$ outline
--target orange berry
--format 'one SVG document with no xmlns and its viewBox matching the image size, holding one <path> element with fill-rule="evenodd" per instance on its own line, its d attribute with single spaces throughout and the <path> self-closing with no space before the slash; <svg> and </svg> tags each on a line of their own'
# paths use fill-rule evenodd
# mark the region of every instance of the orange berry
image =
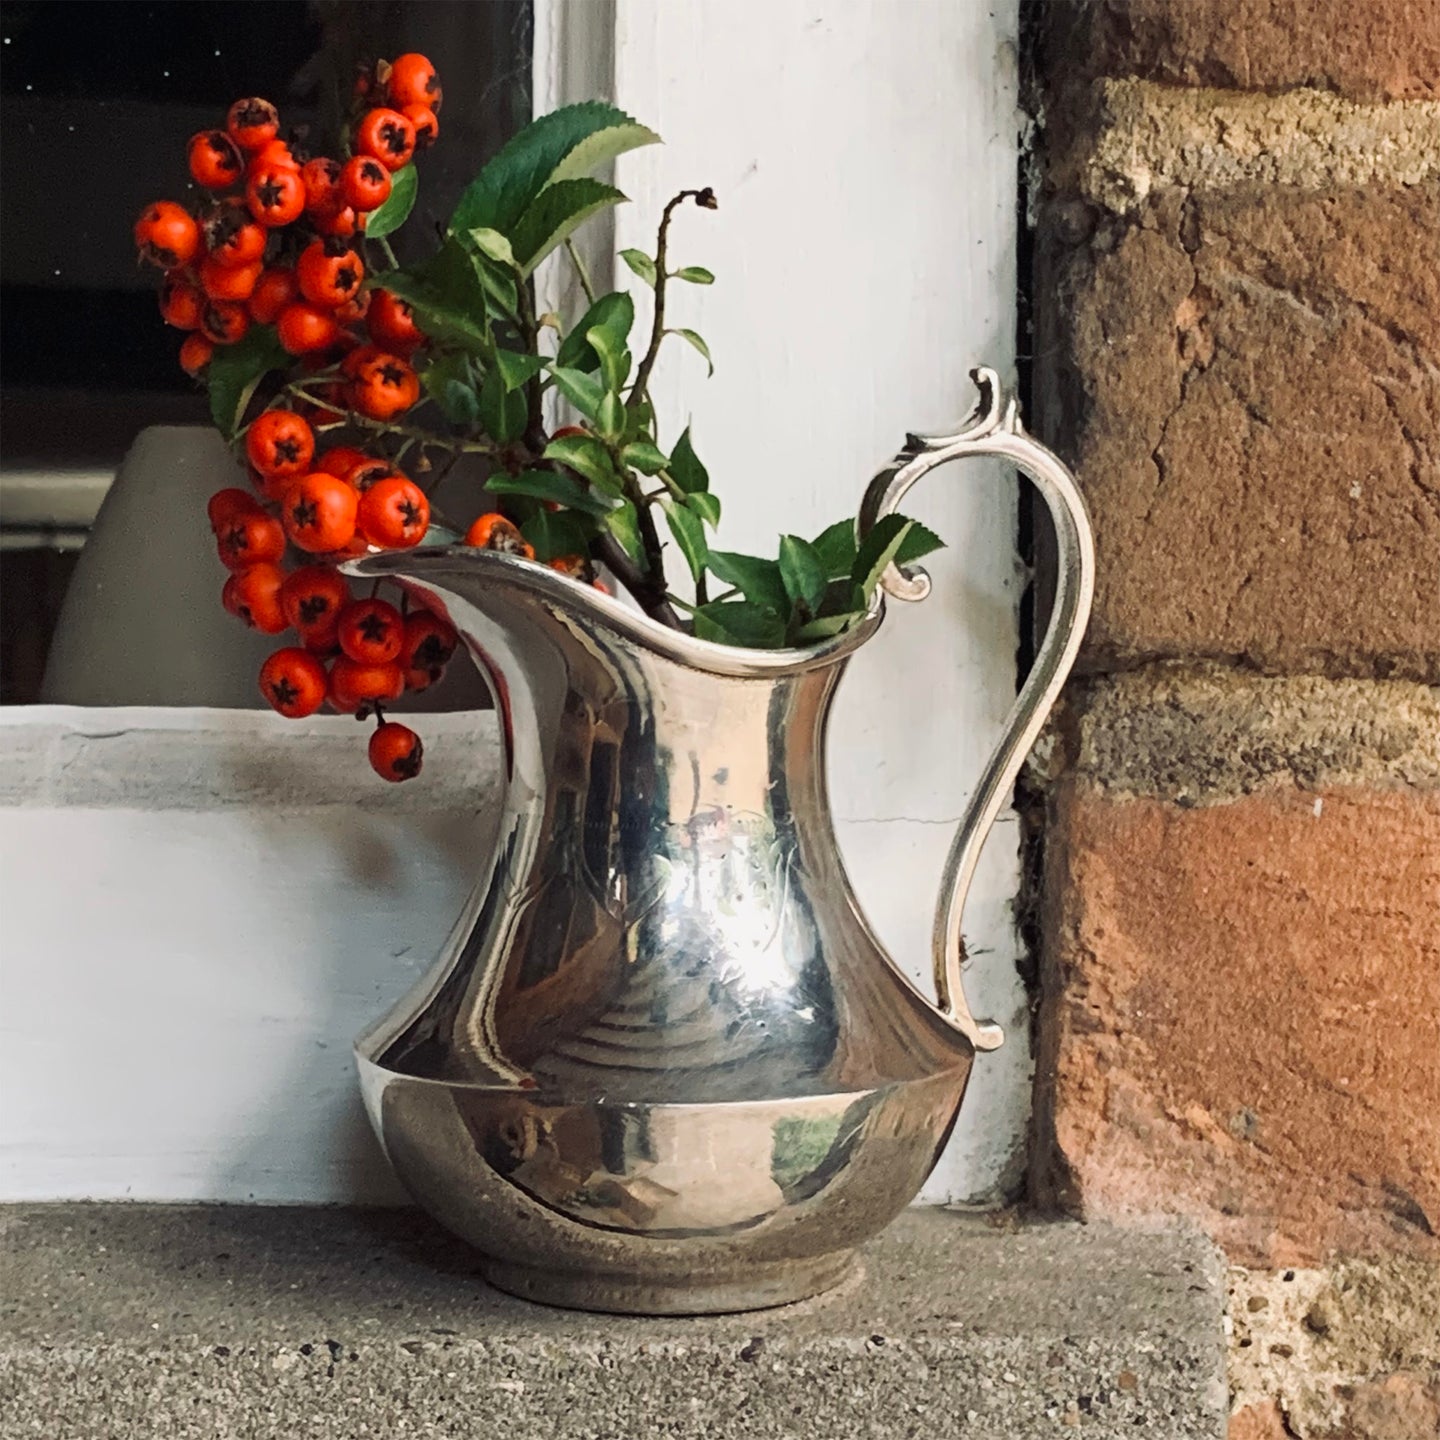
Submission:
<svg viewBox="0 0 1440 1440">
<path fill-rule="evenodd" d="M 201 329 L 206 337 L 216 345 L 227 345 L 235 343 L 242 338 L 248 330 L 250 322 L 248 312 L 243 304 L 237 301 L 211 300 L 202 314 Z"/>
<path fill-rule="evenodd" d="M 371 484 L 362 495 L 358 508 L 358 528 L 369 543 L 382 548 L 409 548 L 419 543 L 427 533 L 430 521 L 430 506 L 425 494 L 414 482 L 401 476 L 389 475 Z"/>
<path fill-rule="evenodd" d="M 299 300 L 299 291 L 293 270 L 276 266 L 263 271 L 250 296 L 248 306 L 252 321 L 263 324 L 274 324 L 285 307 Z"/>
<path fill-rule="evenodd" d="M 275 106 L 268 101 L 257 97 L 252 97 L 235 101 L 227 115 L 226 131 L 230 139 L 241 149 L 248 152 L 258 151 L 277 137 L 279 126 L 279 117 Z"/>
<path fill-rule="evenodd" d="M 355 537 L 358 496 L 344 481 L 323 472 L 313 472 L 298 480 L 286 495 L 282 508 L 284 531 L 299 548 L 314 553 L 333 552 L 348 544 Z"/>
<path fill-rule="evenodd" d="M 520 555 L 527 559 L 534 559 L 534 549 L 523 537 L 514 523 L 498 513 L 491 513 L 480 516 L 466 532 L 463 543 L 469 546 Z"/>
<path fill-rule="evenodd" d="M 386 722 L 377 727 L 369 742 L 368 753 L 372 768 L 385 780 L 398 783 L 415 777 L 420 773 L 423 763 L 423 745 L 419 736 L 408 727 L 395 722 Z"/>
<path fill-rule="evenodd" d="M 142 258 L 168 271 L 189 263 L 201 249 L 201 233 L 197 222 L 178 204 L 168 201 L 159 201 L 148 206 L 141 214 L 134 227 L 134 238 Z"/>
<path fill-rule="evenodd" d="M 438 120 L 433 109 L 426 105 L 411 105 L 403 106 L 402 113 L 412 124 L 415 134 L 415 150 L 419 152 L 428 149 L 436 143 L 439 135 Z"/>
<path fill-rule="evenodd" d="M 365 360 L 355 370 L 352 382 L 352 402 L 356 410 L 372 419 L 388 420 L 414 405 L 420 399 L 420 385 L 416 373 L 406 361 L 394 354 L 382 353 Z"/>
<path fill-rule="evenodd" d="M 237 265 L 223 264 L 212 255 L 202 260 L 198 269 L 198 276 L 206 296 L 215 301 L 241 302 L 250 299 L 264 269 L 259 262 Z"/>
<path fill-rule="evenodd" d="M 243 172 L 243 163 L 240 152 L 224 130 L 209 130 L 196 133 L 189 142 L 187 157 L 191 176 L 199 185 L 212 190 L 224 190 L 237 182 Z"/>
<path fill-rule="evenodd" d="M 402 169 L 414 155 L 416 137 L 414 124 L 402 113 L 390 108 L 376 108 L 367 112 L 360 121 L 355 132 L 355 147 L 358 152 L 372 156 L 392 172 Z"/>
<path fill-rule="evenodd" d="M 160 311 L 167 324 L 183 330 L 192 331 L 199 328 L 204 312 L 204 297 L 198 288 L 180 272 L 172 272 L 165 277 L 160 293 Z"/>
<path fill-rule="evenodd" d="M 249 566 L 231 576 L 222 593 L 222 602 L 227 610 L 238 617 L 249 627 L 267 634 L 280 634 L 288 627 L 279 598 L 284 575 L 276 564 L 264 562 Z"/>
<path fill-rule="evenodd" d="M 308 423 L 297 412 L 281 409 L 263 411 L 246 431 L 246 454 L 251 465 L 264 477 L 298 477 L 309 472 L 315 451 L 315 437 Z"/>
<path fill-rule="evenodd" d="M 246 189 L 246 200 L 252 215 L 259 224 L 267 228 L 275 228 L 287 225 L 299 218 L 305 207 L 305 188 L 298 170 L 273 163 L 260 169 L 250 177 Z"/>
<path fill-rule="evenodd" d="M 401 55 L 391 62 L 386 83 L 386 92 L 391 105 L 403 110 L 407 105 L 423 105 L 435 110 L 439 109 L 443 100 L 443 90 L 434 66 L 428 58 L 422 54 L 412 52 Z"/>
<path fill-rule="evenodd" d="M 205 371 L 213 356 L 215 345 L 208 337 L 197 332 L 187 336 L 180 349 L 179 358 L 182 369 L 193 378 L 199 378 Z"/>
<path fill-rule="evenodd" d="M 296 302 L 287 305 L 280 311 L 276 321 L 276 332 L 282 346 L 292 355 L 309 354 L 326 349 L 335 343 L 340 334 L 340 328 L 332 313 L 308 303 Z"/>
<path fill-rule="evenodd" d="M 297 647 L 287 647 L 272 654 L 263 664 L 259 676 L 259 688 L 266 699 L 280 714 L 289 718 L 304 718 L 317 712 L 326 698 L 327 674 L 321 662 L 305 650 Z"/>
</svg>

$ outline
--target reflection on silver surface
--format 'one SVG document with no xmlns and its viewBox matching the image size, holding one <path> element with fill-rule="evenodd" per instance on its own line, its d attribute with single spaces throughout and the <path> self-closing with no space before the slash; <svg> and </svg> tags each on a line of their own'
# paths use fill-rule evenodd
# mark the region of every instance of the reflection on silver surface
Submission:
<svg viewBox="0 0 1440 1440">
<path fill-rule="evenodd" d="M 852 1249 L 884 1226 L 918 1192 L 953 1124 L 977 1047 L 999 1041 L 960 1005 L 937 1010 L 899 974 L 861 917 L 838 857 L 822 766 L 827 709 L 848 657 L 881 623 L 880 605 L 851 633 L 810 652 L 755 652 L 705 644 L 664 628 L 544 568 L 505 555 L 456 549 L 372 556 L 347 568 L 361 577 L 392 576 L 454 623 L 492 683 L 509 750 L 509 783 L 496 851 L 428 982 L 357 1044 L 367 1106 L 393 1166 L 420 1204 L 480 1249 L 493 1283 L 529 1297 L 597 1309 L 681 1314 L 783 1303 L 835 1284 L 849 1271 Z"/>
</svg>

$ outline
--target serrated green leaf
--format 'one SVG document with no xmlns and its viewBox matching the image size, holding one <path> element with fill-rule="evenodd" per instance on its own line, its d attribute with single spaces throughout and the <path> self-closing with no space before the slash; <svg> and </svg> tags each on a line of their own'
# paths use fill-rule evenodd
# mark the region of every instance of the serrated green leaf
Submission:
<svg viewBox="0 0 1440 1440">
<path fill-rule="evenodd" d="M 552 173 L 552 183 L 592 174 L 622 154 L 647 145 L 661 143 L 660 135 L 632 120 L 593 133 L 576 145 Z"/>
<path fill-rule="evenodd" d="M 741 601 L 713 602 L 697 608 L 694 615 L 695 634 L 698 638 L 718 643 L 753 648 L 776 648 L 784 644 L 785 627 L 781 616 L 766 606 L 745 600 Z"/>
<path fill-rule="evenodd" d="M 412 162 L 391 175 L 391 191 L 386 200 L 367 216 L 364 233 L 365 238 L 374 239 L 384 238 L 400 228 L 412 212 L 418 193 L 418 174 L 415 166 Z"/>
<path fill-rule="evenodd" d="M 684 338 L 707 361 L 708 375 L 713 377 L 714 369 L 713 361 L 708 345 L 700 335 L 691 329 L 678 328 L 665 332 Z"/>
<path fill-rule="evenodd" d="M 851 570 L 850 579 L 868 605 L 882 574 L 895 557 L 914 523 L 902 516 L 893 514 L 882 517 L 861 544 Z"/>
<path fill-rule="evenodd" d="M 795 630 L 792 637 L 796 644 L 806 644 L 825 639 L 831 638 L 849 628 L 867 613 L 863 610 L 856 610 L 832 615 L 826 615 L 811 621 Z"/>
<path fill-rule="evenodd" d="M 620 256 L 636 276 L 652 288 L 656 286 L 658 275 L 656 265 L 653 259 L 642 251 L 633 248 L 621 251 Z"/>
<path fill-rule="evenodd" d="M 643 566 L 644 562 L 643 546 L 638 525 L 638 518 L 633 504 L 627 500 L 604 519 L 604 524 L 619 542 L 630 558 Z"/>
<path fill-rule="evenodd" d="M 484 227 L 478 227 L 468 232 L 468 238 L 470 245 L 495 262 L 514 269 L 516 265 L 514 253 L 508 238 L 496 230 Z"/>
<path fill-rule="evenodd" d="M 497 348 L 494 357 L 494 366 L 507 390 L 516 390 L 525 384 L 543 369 L 547 363 L 543 356 Z"/>
<path fill-rule="evenodd" d="M 609 329 L 595 325 L 586 332 L 586 340 L 601 362 L 601 375 L 607 391 L 617 395 L 625 383 L 631 365 L 631 354 Z"/>
<path fill-rule="evenodd" d="M 554 471 L 528 470 L 516 475 L 494 474 L 486 482 L 486 488 L 493 493 L 523 495 L 535 499 L 553 501 L 572 509 L 597 516 L 607 515 L 614 506 L 614 502 L 591 490 L 571 476 Z"/>
<path fill-rule="evenodd" d="M 528 414 L 527 398 L 523 391 L 507 389 L 497 369 L 490 369 L 484 376 L 479 391 L 479 421 L 486 434 L 502 445 L 519 439 L 524 432 Z"/>
<path fill-rule="evenodd" d="M 829 580 L 849 577 L 857 552 L 854 518 L 846 518 L 827 528 L 812 543 Z"/>
<path fill-rule="evenodd" d="M 935 533 L 919 522 L 912 520 L 910 529 L 895 556 L 895 563 L 905 565 L 920 559 L 937 550 L 945 547 L 945 543 Z"/>
<path fill-rule="evenodd" d="M 702 520 L 685 506 L 666 500 L 662 505 L 669 527 L 690 570 L 693 579 L 698 581 L 705 567 L 708 550 Z"/>
<path fill-rule="evenodd" d="M 551 364 L 550 370 L 560 391 L 584 417 L 595 422 L 606 393 L 596 379 L 580 370 Z"/>
<path fill-rule="evenodd" d="M 657 475 L 667 467 L 667 458 L 652 441 L 644 440 L 637 440 L 625 446 L 621 456 L 623 462 L 631 468 L 649 476 Z"/>
<path fill-rule="evenodd" d="M 550 441 L 544 452 L 544 458 L 553 460 L 570 468 L 606 492 L 617 496 L 622 493 L 622 483 L 615 471 L 609 453 L 599 440 L 590 436 L 563 436 Z"/>
<path fill-rule="evenodd" d="M 453 424 L 474 424 L 479 418 L 479 402 L 470 361 L 466 354 L 456 351 L 434 358 L 418 375 L 427 393 L 434 399 L 446 420 Z"/>
<path fill-rule="evenodd" d="M 688 425 L 674 446 L 668 469 L 670 474 L 682 490 L 689 494 L 708 491 L 709 482 L 708 472 L 695 454 L 691 439 L 690 429 Z"/>
<path fill-rule="evenodd" d="M 392 271 L 379 278 L 381 285 L 412 305 L 418 325 L 431 339 L 458 345 L 485 355 L 492 346 L 487 321 L 487 290 L 476 258 L 453 238 L 446 240 L 429 260 L 412 271 Z"/>
<path fill-rule="evenodd" d="M 600 360 L 587 338 L 587 331 L 599 327 L 616 336 L 622 346 L 628 337 L 634 321 L 634 305 L 629 293 L 611 292 L 598 298 L 561 343 L 556 356 L 556 363 L 562 366 L 592 372 L 600 367 Z"/>
<path fill-rule="evenodd" d="M 590 542 L 599 531 L 594 518 L 576 510 L 556 512 L 540 509 L 520 526 L 523 535 L 536 551 L 536 559 L 543 563 L 565 556 L 587 553 Z"/>
<path fill-rule="evenodd" d="M 786 592 L 795 607 L 803 606 L 806 619 L 813 616 L 823 597 L 828 580 L 818 554 L 809 543 L 797 536 L 785 535 L 780 539 L 778 563 Z"/>
<path fill-rule="evenodd" d="M 714 529 L 718 526 L 721 516 L 721 503 L 719 497 L 709 492 L 701 491 L 687 494 L 684 503 Z"/>
<path fill-rule="evenodd" d="M 737 553 L 711 550 L 709 556 L 709 568 L 715 576 L 726 584 L 736 587 L 746 599 L 768 608 L 778 615 L 789 614 L 790 602 L 777 561 Z"/>
<path fill-rule="evenodd" d="M 520 275 L 527 278 L 548 253 L 561 243 L 585 220 L 602 210 L 627 199 L 620 190 L 592 179 L 562 180 L 544 189 L 527 208 L 511 230 L 511 243 Z"/>
<path fill-rule="evenodd" d="M 707 268 L 699 266 L 688 266 L 672 272 L 673 278 L 700 285 L 709 285 L 714 283 L 715 277 Z"/>
<path fill-rule="evenodd" d="M 271 370 L 288 367 L 293 359 L 280 344 L 273 327 L 251 327 L 242 339 L 233 345 L 216 347 L 206 373 L 210 409 L 213 421 L 227 441 L 231 440 L 240 426 L 244 413 L 261 379 Z"/>
<path fill-rule="evenodd" d="M 563 177 L 556 173 L 581 144 L 610 130 L 623 132 L 577 157 L 575 166 L 589 161 L 591 169 L 605 158 L 607 149 L 615 155 L 634 144 L 651 143 L 655 137 L 614 106 L 593 101 L 561 108 L 528 124 L 501 149 L 463 193 L 450 220 L 449 231 L 462 234 L 476 228 L 491 228 L 513 237 L 513 226 L 542 190 L 556 178 L 572 178 L 582 172 L 568 167 Z M 618 141 L 623 149 L 611 149 Z"/>
</svg>

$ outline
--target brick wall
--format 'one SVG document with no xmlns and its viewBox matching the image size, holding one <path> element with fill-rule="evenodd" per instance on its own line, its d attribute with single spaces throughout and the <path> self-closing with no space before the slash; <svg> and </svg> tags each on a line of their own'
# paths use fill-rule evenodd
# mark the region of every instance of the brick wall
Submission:
<svg viewBox="0 0 1440 1440">
<path fill-rule="evenodd" d="M 1042 144 L 1034 284 L 1036 428 L 1076 465 L 1095 524 L 1100 573 L 1089 641 L 1036 780 L 1044 796 L 1039 1099 L 1033 1180 L 1038 1199 L 1086 1216 L 1140 1223 L 1179 1216 L 1206 1227 L 1234 1261 L 1234 1439 L 1434 1436 L 1440 1423 L 1440 420 L 1440 0 L 1048 0 L 1030 7 Z"/>
</svg>

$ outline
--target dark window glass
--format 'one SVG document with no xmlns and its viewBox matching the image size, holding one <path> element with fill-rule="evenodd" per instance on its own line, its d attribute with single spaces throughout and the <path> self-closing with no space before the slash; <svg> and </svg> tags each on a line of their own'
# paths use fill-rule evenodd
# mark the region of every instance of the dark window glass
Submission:
<svg viewBox="0 0 1440 1440">
<path fill-rule="evenodd" d="M 189 180 L 184 150 L 192 132 L 222 124 L 228 103 L 242 95 L 263 94 L 281 109 L 283 131 L 312 153 L 333 154 L 359 61 L 418 49 L 434 58 L 445 82 L 441 145 L 422 161 L 421 199 L 410 225 L 428 230 L 443 219 L 476 167 L 528 118 L 531 40 L 529 0 L 169 0 L 11 0 L 0 6 L 0 394 L 0 467 L 8 474 L 113 469 L 138 431 L 152 423 L 205 423 L 206 403 L 175 362 L 182 335 L 164 326 L 156 309 L 156 272 L 136 265 L 130 228 L 144 204 L 161 197 L 196 204 L 204 197 Z M 33 671 L 45 648 L 31 632 L 46 628 L 65 564 L 25 557 L 29 550 L 83 541 L 83 517 L 36 529 L 34 496 L 18 521 L 0 483 L 0 528 L 7 571 L 0 655 L 24 661 L 23 677 L 4 659 L 3 697 L 29 699 Z M 16 570 L 34 566 L 33 585 Z"/>
</svg>

